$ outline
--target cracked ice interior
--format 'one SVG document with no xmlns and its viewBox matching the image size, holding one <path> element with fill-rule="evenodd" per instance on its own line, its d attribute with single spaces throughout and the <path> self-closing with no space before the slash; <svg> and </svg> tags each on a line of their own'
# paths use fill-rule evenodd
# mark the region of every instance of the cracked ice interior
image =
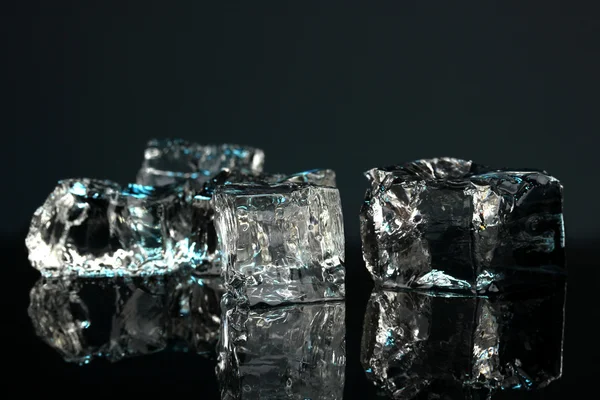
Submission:
<svg viewBox="0 0 600 400">
<path fill-rule="evenodd" d="M 396 287 L 449 290 L 481 293 L 505 290 L 507 286 L 520 285 L 547 279 L 551 281 L 565 270 L 563 217 L 562 212 L 562 187 L 559 181 L 546 173 L 533 170 L 496 170 L 480 166 L 468 161 L 449 158 L 421 160 L 395 167 L 372 169 L 366 173 L 371 183 L 361 213 L 361 227 L 365 260 L 373 278 L 386 287 Z"/>
<path fill-rule="evenodd" d="M 262 302 L 273 305 L 289 302 L 316 301 L 326 299 L 340 299 L 344 297 L 344 233 L 339 192 L 336 188 L 309 184 L 286 183 L 273 185 L 251 184 L 235 184 L 219 187 L 213 197 L 216 211 L 216 229 L 220 242 L 226 282 L 235 286 L 238 280 L 243 294 L 252 305 Z"/>
</svg>

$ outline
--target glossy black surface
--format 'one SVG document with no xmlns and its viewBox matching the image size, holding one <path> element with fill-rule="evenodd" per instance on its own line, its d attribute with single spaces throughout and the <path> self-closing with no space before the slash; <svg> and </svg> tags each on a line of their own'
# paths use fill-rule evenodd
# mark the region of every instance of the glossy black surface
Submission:
<svg viewBox="0 0 600 400">
<path fill-rule="evenodd" d="M 23 239 L 4 239 L 6 285 L 2 293 L 4 308 L 4 364 L 10 366 L 8 385 L 17 387 L 25 394 L 59 395 L 66 392 L 78 396 L 86 396 L 87 389 L 107 396 L 125 390 L 137 393 L 154 393 L 167 391 L 175 396 L 181 394 L 199 395 L 203 399 L 219 399 L 218 388 L 214 373 L 214 361 L 192 354 L 165 352 L 124 360 L 113 364 L 98 359 L 83 367 L 64 362 L 60 355 L 36 337 L 27 313 L 30 290 L 38 278 L 38 273 L 28 265 Z M 540 392 L 527 393 L 501 394 L 497 399 L 563 399 L 569 396 L 582 396 L 591 388 L 599 370 L 595 360 L 600 356 L 599 347 L 595 345 L 598 334 L 590 327 L 600 316 L 595 286 L 600 278 L 596 256 L 597 242 L 567 242 L 567 255 L 569 272 L 564 353 L 564 377 Z M 371 288 L 370 279 L 362 261 L 360 248 L 357 243 L 350 243 L 347 248 L 347 361 L 345 399 L 375 399 L 376 394 L 373 386 L 367 380 L 359 361 L 362 319 Z M 24 375 L 34 384 L 23 386 L 11 378 Z M 93 389 L 82 388 L 80 384 L 93 385 Z"/>
</svg>

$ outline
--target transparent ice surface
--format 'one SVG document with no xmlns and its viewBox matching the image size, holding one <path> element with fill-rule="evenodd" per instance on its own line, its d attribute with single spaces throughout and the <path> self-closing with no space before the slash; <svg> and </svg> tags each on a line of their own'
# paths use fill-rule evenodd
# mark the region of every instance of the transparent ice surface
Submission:
<svg viewBox="0 0 600 400">
<path fill-rule="evenodd" d="M 344 231 L 339 193 L 336 188 L 306 184 L 285 183 L 281 184 L 233 184 L 218 187 L 214 195 L 215 224 L 222 256 L 225 281 L 240 290 L 240 295 L 246 297 L 250 304 L 264 303 L 273 305 L 288 302 L 301 302 L 344 298 Z"/>
<path fill-rule="evenodd" d="M 436 158 L 416 161 L 399 166 L 372 169 L 365 174 L 372 182 L 361 211 L 361 230 L 365 262 L 375 280 L 385 287 L 399 287 L 485 293 L 505 290 L 509 287 L 536 284 L 541 280 L 555 280 L 554 275 L 562 275 L 565 270 L 562 204 L 562 187 L 559 181 L 543 171 L 529 170 L 496 170 L 453 158 Z"/>
</svg>

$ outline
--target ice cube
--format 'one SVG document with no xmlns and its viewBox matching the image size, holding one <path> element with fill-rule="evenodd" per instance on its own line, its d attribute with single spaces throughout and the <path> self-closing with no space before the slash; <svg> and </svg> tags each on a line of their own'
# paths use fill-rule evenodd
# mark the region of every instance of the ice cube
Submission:
<svg viewBox="0 0 600 400">
<path fill-rule="evenodd" d="M 215 211 L 215 224 L 221 252 L 226 284 L 239 289 L 240 295 L 246 297 L 250 305 L 264 303 L 273 305 L 288 302 L 300 302 L 330 299 L 340 299 L 344 297 L 344 236 L 342 214 L 339 193 L 336 188 L 303 183 L 257 184 L 226 184 L 216 188 L 213 200 Z"/>
<path fill-rule="evenodd" d="M 564 247 L 564 231 L 562 211 L 562 187 L 559 181 L 541 170 L 496 170 L 454 158 L 436 158 L 428 160 L 420 160 L 394 167 L 372 169 L 366 173 L 371 182 L 361 213 L 361 231 L 365 261 L 377 284 L 387 287 L 398 287 L 487 293 L 505 289 L 510 286 L 537 284 L 541 281 L 559 279 L 565 270 Z"/>
<path fill-rule="evenodd" d="M 91 276 L 119 276 L 163 273 L 175 270 L 183 265 L 191 265 L 209 273 L 218 274 L 221 270 L 215 265 L 217 254 L 210 199 L 190 185 L 169 186 L 156 188 L 132 184 L 122 188 L 114 182 L 86 179 L 61 181 L 45 202 L 34 214 L 26 241 L 30 262 L 46 276 L 70 275 Z"/>
</svg>

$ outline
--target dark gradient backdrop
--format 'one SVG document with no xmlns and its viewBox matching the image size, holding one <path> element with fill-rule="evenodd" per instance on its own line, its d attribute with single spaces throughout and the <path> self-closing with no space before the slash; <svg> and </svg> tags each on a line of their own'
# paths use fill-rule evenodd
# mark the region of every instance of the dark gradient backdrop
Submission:
<svg viewBox="0 0 600 400">
<path fill-rule="evenodd" d="M 358 236 L 357 214 L 366 183 L 361 174 L 370 167 L 425 157 L 449 155 L 497 165 L 530 166 L 547 169 L 565 183 L 567 231 L 572 237 L 600 234 L 592 200 L 600 195 L 599 187 L 590 182 L 597 166 L 600 96 L 599 13 L 551 2 L 513 7 L 494 1 L 458 5 L 425 1 L 419 5 L 364 7 L 336 4 L 293 7 L 286 1 L 277 5 L 213 6 L 213 2 L 145 2 L 141 4 L 74 1 L 67 3 L 20 1 L 17 17 L 7 15 L 1 25 L 10 28 L 3 59 L 14 95 L 8 102 L 4 152 L 6 188 L 15 194 L 2 199 L 11 209 L 1 227 L 4 234 L 26 227 L 30 215 L 61 177 L 88 176 L 126 181 L 134 179 L 145 142 L 152 137 L 177 136 L 201 142 L 239 142 L 261 147 L 267 152 L 266 168 L 271 171 L 292 171 L 317 167 L 331 167 L 338 172 L 349 237 Z"/>
<path fill-rule="evenodd" d="M 31 215 L 53 188 L 57 179 L 84 176 L 126 181 L 134 180 L 145 142 L 152 137 L 179 137 L 203 143 L 234 142 L 261 147 L 266 151 L 266 171 L 289 172 L 319 167 L 336 169 L 343 202 L 350 257 L 357 266 L 352 276 L 367 279 L 360 264 L 358 213 L 366 185 L 362 172 L 370 167 L 435 156 L 455 156 L 499 166 L 529 166 L 546 169 L 564 182 L 568 242 L 584 248 L 575 258 L 595 272 L 594 245 L 599 232 L 596 200 L 600 194 L 596 176 L 598 162 L 600 91 L 600 14 L 590 6 L 582 7 L 571 2 L 520 2 L 514 7 L 498 0 L 462 3 L 439 1 L 365 3 L 360 7 L 350 3 L 246 2 L 242 5 L 208 1 L 93 2 L 17 1 L 1 10 L 3 88 L 5 102 L 2 112 L 2 232 L 23 266 L 22 241 Z M 590 315 L 582 314 L 572 332 L 572 347 L 586 352 L 589 347 L 576 331 Z M 579 306 L 591 310 L 588 297 L 581 294 Z M 581 289 L 594 278 L 580 274 Z M 580 374 L 591 374 L 591 363 Z M 352 341 L 360 336 L 352 330 Z M 573 355 L 568 362 L 577 365 Z"/>
</svg>

